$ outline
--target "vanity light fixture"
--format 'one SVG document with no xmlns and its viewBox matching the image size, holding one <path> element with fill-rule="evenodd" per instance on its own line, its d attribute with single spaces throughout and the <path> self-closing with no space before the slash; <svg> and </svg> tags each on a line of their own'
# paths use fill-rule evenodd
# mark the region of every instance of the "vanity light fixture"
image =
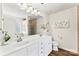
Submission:
<svg viewBox="0 0 79 59">
<path fill-rule="evenodd" d="M 38 12 L 37 12 L 39 16 L 40 14 L 39 10 Z"/>
<path fill-rule="evenodd" d="M 20 3 L 19 2 L 18 7 L 19 5 L 22 10 L 26 10 L 26 12 L 34 15 L 40 15 L 40 11 L 38 11 L 35 7 L 34 9 L 31 3 Z"/>
</svg>

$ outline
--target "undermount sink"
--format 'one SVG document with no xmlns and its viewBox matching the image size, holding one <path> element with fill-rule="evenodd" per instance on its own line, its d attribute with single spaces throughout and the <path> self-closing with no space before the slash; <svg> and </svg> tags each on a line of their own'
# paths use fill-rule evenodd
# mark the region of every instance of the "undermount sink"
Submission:
<svg viewBox="0 0 79 59">
<path fill-rule="evenodd" d="M 18 47 L 29 43 L 29 40 L 25 40 L 27 41 L 21 41 L 16 43 L 17 48 Z"/>
<path fill-rule="evenodd" d="M 18 47 L 28 44 L 33 41 L 33 38 L 32 38 L 26 37 L 28 38 L 22 38 L 22 41 L 17 42 L 17 41 L 12 44 L 14 46 Z"/>
<path fill-rule="evenodd" d="M 24 45 L 29 44 L 30 41 L 28 40 L 23 39 L 22 41 L 18 42 L 16 40 L 16 42 L 12 44 L 12 46 L 17 47 L 23 46 Z"/>
</svg>

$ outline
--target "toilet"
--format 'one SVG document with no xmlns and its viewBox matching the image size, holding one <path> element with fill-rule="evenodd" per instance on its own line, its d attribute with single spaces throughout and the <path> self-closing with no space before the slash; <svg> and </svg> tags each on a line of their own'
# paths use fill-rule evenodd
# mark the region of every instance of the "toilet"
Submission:
<svg viewBox="0 0 79 59">
<path fill-rule="evenodd" d="M 54 40 L 53 42 L 53 46 L 52 46 L 54 51 L 58 51 L 58 41 Z"/>
</svg>

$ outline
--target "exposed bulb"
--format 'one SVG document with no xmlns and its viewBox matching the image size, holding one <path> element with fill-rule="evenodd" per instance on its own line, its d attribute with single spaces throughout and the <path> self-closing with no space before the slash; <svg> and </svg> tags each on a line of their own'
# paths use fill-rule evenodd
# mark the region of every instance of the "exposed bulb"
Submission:
<svg viewBox="0 0 79 59">
<path fill-rule="evenodd" d="M 40 12 L 38 10 L 37 14 L 40 15 Z"/>
<path fill-rule="evenodd" d="M 29 10 L 32 11 L 33 9 L 32 5 L 30 8 L 29 6 Z"/>
</svg>

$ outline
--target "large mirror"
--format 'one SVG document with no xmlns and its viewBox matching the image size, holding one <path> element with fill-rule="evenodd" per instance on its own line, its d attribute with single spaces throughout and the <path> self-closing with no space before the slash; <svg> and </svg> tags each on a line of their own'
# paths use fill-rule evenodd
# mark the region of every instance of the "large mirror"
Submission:
<svg viewBox="0 0 79 59">
<path fill-rule="evenodd" d="M 38 17 L 37 14 L 36 14 L 32 12 L 32 14 L 30 14 L 32 10 L 33 11 L 34 10 L 35 13 L 37 11 L 38 14 L 39 14 L 39 11 L 33 8 L 31 5 L 28 4 L 30 9 L 30 11 L 26 9 L 23 9 L 23 7 L 24 5 L 21 2 L 20 5 L 16 3 L 2 3 L 2 11 L 0 10 L 1 12 L 0 12 L 0 15 L 2 13 L 2 17 L 3 17 L 4 21 L 3 21 L 3 26 L 1 22 L 2 22 L 2 20 L 0 20 L 0 27 L 1 27 L 1 25 L 2 25 L 3 29 L 1 30 L 8 32 L 8 33 L 11 37 L 13 39 L 15 37 L 16 34 L 18 35 L 18 34 L 21 34 L 21 33 L 26 35 L 34 35 L 37 34 L 37 18 Z M 21 7 L 19 6 L 22 5 Z M 26 8 L 25 6 L 24 8 Z M 1 7 L 0 8 L 1 9 Z M 0 6 L 1 6 L 1 5 Z M 26 5 L 27 6 L 27 5 Z M 35 15 L 34 14 L 35 14 Z"/>
</svg>

